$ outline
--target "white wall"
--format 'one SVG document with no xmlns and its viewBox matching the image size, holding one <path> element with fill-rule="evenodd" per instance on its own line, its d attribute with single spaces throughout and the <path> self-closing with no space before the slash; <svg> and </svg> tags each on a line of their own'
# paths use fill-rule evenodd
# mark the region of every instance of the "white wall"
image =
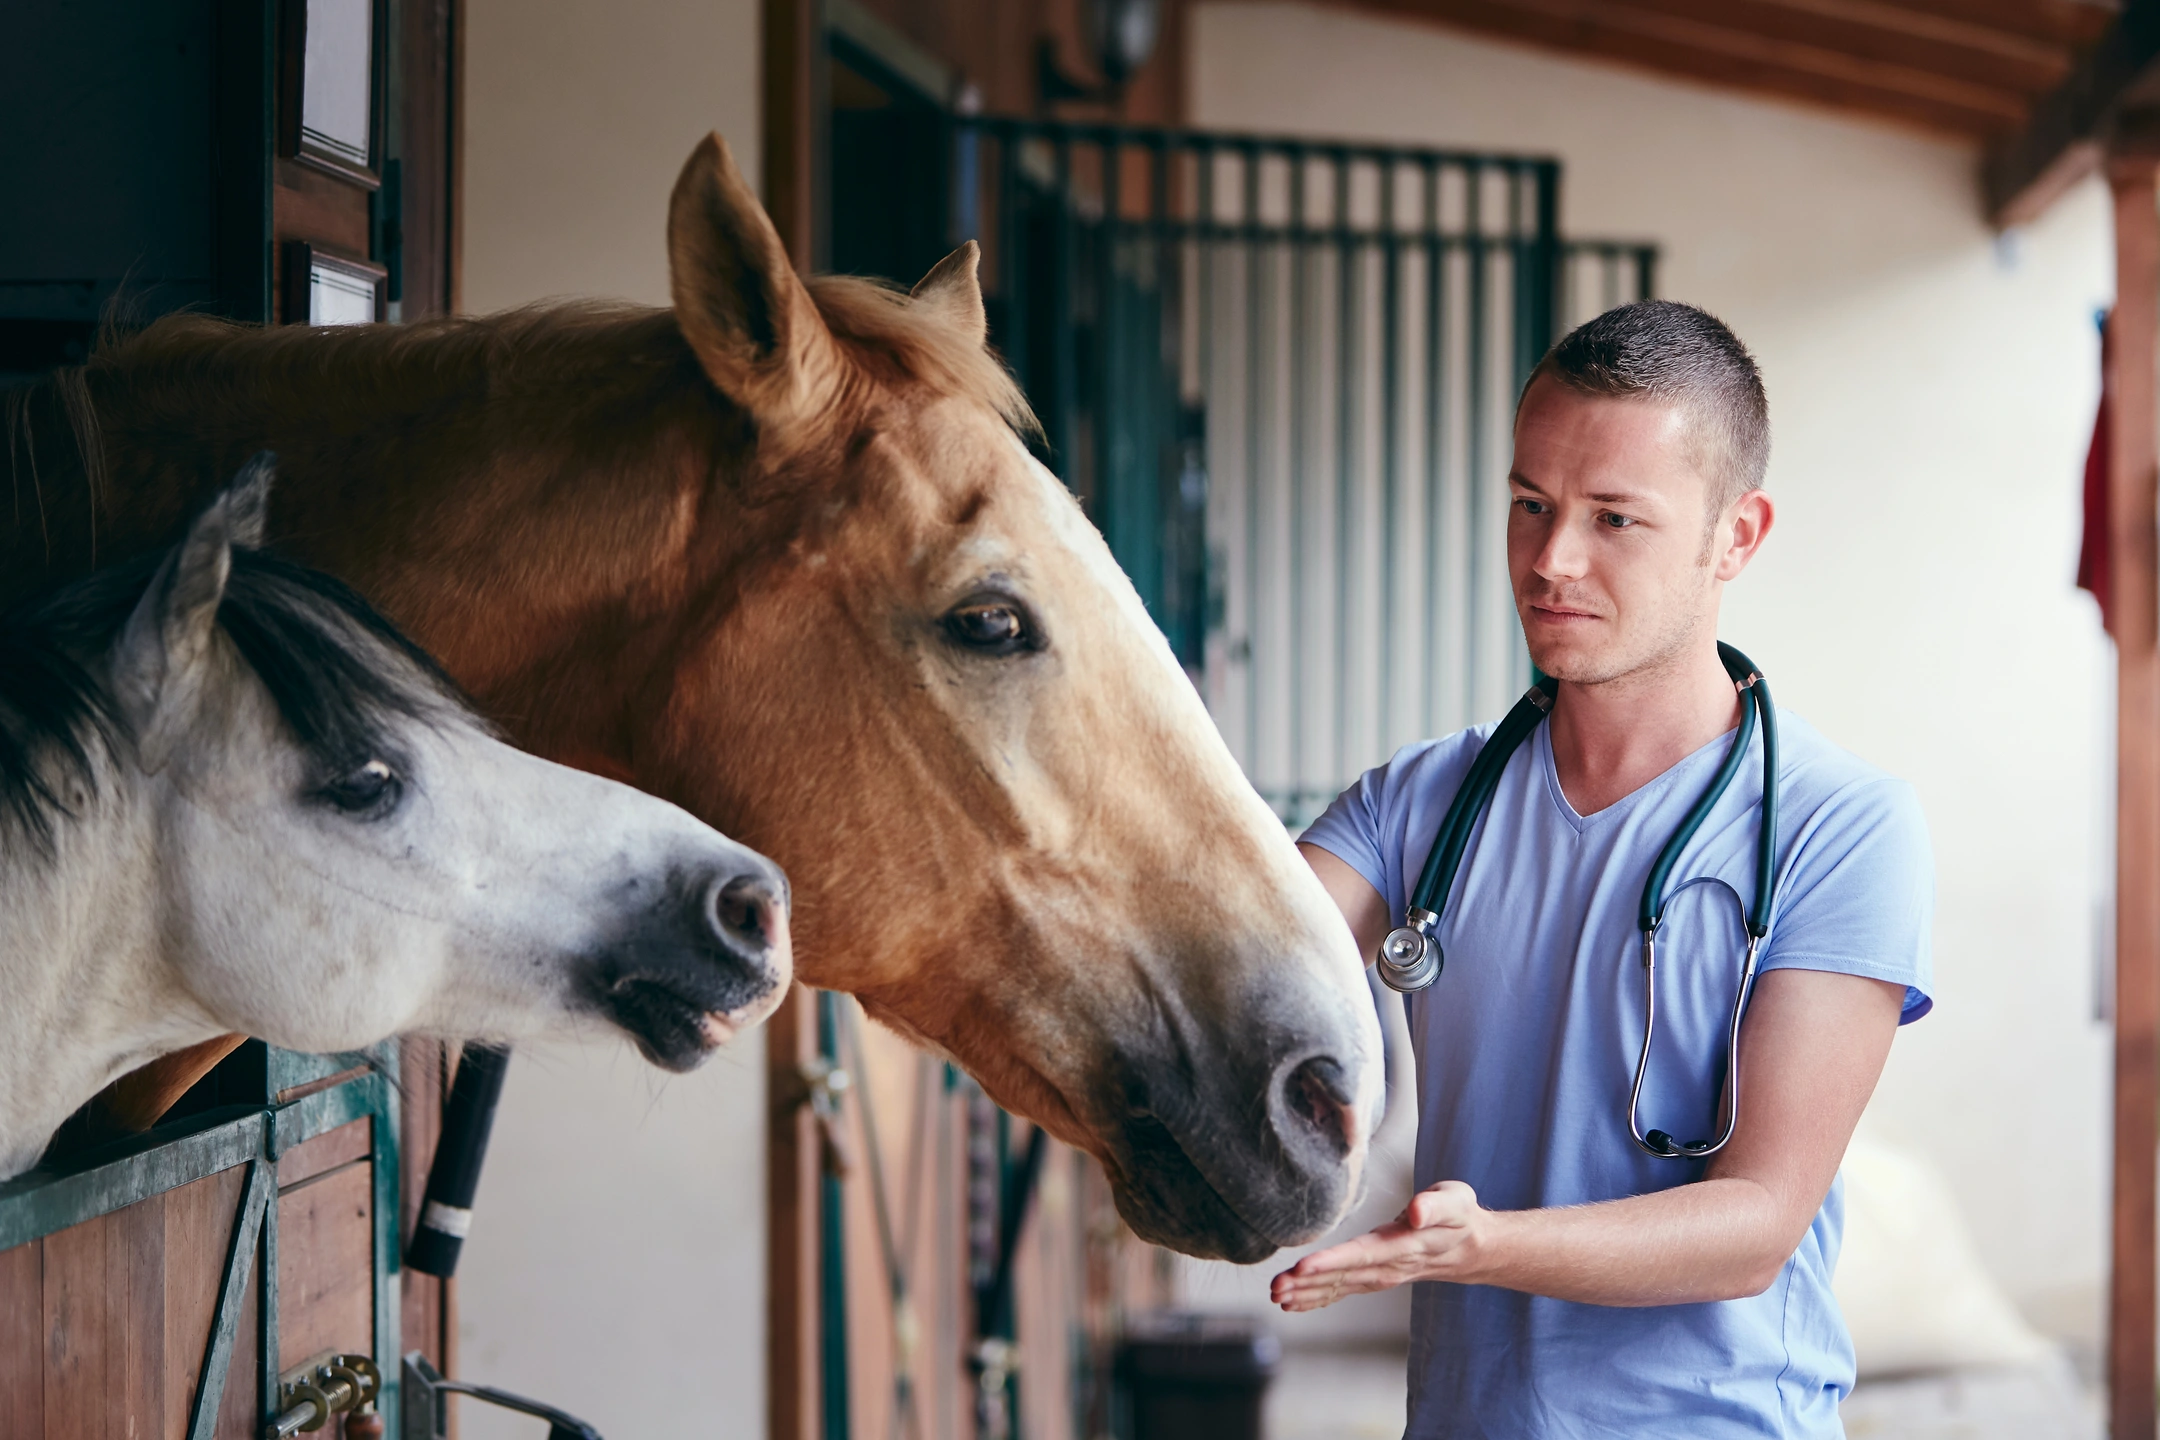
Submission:
<svg viewBox="0 0 2160 1440">
<path fill-rule="evenodd" d="M 1729 595 L 1725 633 L 1767 666 L 1779 697 L 1842 744 L 1919 787 L 1940 865 L 1936 1013 L 1902 1034 L 1870 1118 L 1886 1134 L 1919 1146 L 1951 1174 L 1996 1275 L 2045 1323 L 2081 1330 L 2102 1272 L 2108 1044 L 2092 1014 L 2095 890 L 2102 883 L 2108 653 L 2090 601 L 2073 591 L 2079 473 L 2098 385 L 2093 312 L 2112 292 L 2105 197 L 2096 183 L 2075 192 L 2029 232 L 1999 247 L 1979 217 L 1969 146 L 1412 24 L 1280 4 L 1206 4 L 1197 12 L 1191 51 L 1193 120 L 1201 125 L 1556 154 L 1565 164 L 1563 225 L 1570 234 L 1654 239 L 1665 248 L 1660 291 L 1719 313 L 1760 356 L 1777 432 L 1769 484 L 1782 509 L 1766 554 Z"/>
<path fill-rule="evenodd" d="M 763 1040 L 752 1033 L 691 1077 L 665 1077 L 616 1040 L 519 1055 L 512 1068 L 458 1283 L 460 1374 L 559 1403 L 611 1436 L 754 1436 L 764 1431 Z M 758 168 L 756 0 L 467 0 L 463 301 L 482 312 L 552 296 L 600 295 L 667 304 L 665 208 L 678 169 L 700 137 L 719 129 L 754 184 Z M 526 1440 L 538 1422 L 461 1401 L 465 1440 Z"/>
</svg>

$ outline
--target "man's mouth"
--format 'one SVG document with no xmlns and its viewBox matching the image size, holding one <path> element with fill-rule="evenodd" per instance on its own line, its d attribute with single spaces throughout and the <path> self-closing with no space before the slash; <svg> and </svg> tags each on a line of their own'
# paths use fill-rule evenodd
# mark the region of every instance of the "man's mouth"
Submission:
<svg viewBox="0 0 2160 1440">
<path fill-rule="evenodd" d="M 1560 624 L 1594 621 L 1603 618 L 1592 612 L 1564 607 L 1551 606 L 1530 602 L 1528 608 L 1540 622 Z"/>
</svg>

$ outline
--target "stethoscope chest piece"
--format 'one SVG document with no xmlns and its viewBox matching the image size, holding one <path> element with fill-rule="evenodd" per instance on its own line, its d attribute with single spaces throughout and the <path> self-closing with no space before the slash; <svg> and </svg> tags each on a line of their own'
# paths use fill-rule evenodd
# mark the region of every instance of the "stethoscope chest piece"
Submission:
<svg viewBox="0 0 2160 1440">
<path fill-rule="evenodd" d="M 1380 948 L 1376 963 L 1381 979 L 1392 989 L 1405 993 L 1423 990 L 1435 982 L 1444 967 L 1444 952 L 1430 932 L 1439 919 L 1432 912 L 1412 907 L 1405 918 L 1409 923 L 1389 931 Z"/>
</svg>

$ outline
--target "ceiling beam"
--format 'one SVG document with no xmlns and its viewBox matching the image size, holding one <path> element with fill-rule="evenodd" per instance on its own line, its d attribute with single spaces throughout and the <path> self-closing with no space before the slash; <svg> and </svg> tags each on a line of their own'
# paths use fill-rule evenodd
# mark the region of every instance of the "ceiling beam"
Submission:
<svg viewBox="0 0 2160 1440">
<path fill-rule="evenodd" d="M 2075 51 L 2066 46 L 1871 0 L 1624 0 L 1599 9 L 1629 25 L 1626 12 L 1667 18 L 1725 34 L 1720 43 L 1746 52 L 1787 58 L 1798 68 L 1821 68 L 1817 51 L 1886 68 L 1886 79 L 1896 84 L 1899 71 L 1917 72 L 2034 98 L 2058 85 L 2074 67 Z"/>
<path fill-rule="evenodd" d="M 2160 0 L 2130 0 L 2107 31 L 2056 90 L 2039 99 L 2024 127 L 1991 147 L 1981 167 L 1984 202 L 1990 218 L 2001 227 L 2025 223 L 2037 217 L 2066 190 L 2097 168 L 2117 119 L 2129 110 L 2152 106 L 2160 97 Z"/>
<path fill-rule="evenodd" d="M 2073 47 L 2082 47 L 2098 40 L 2122 8 L 2120 0 L 1885 0 L 1892 7 Z"/>
<path fill-rule="evenodd" d="M 1912 64 L 1848 54 L 1805 40 L 1753 33 L 1701 16 L 1730 14 L 1737 0 L 1701 4 L 1691 0 L 1355 0 L 1361 8 L 1434 21 L 1508 37 L 1573 54 L 1613 59 L 1672 75 L 1870 113 L 1965 136 L 1998 135 L 2014 130 L 2028 112 L 2029 93 L 1940 73 Z M 1746 0 L 1751 9 L 1767 8 L 1758 0 Z"/>
</svg>

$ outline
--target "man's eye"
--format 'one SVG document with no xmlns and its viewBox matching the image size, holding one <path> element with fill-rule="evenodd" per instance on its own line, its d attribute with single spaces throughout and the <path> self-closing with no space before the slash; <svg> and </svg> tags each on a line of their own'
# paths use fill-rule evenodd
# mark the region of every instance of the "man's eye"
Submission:
<svg viewBox="0 0 2160 1440">
<path fill-rule="evenodd" d="M 1628 528 L 1638 523 L 1633 517 L 1616 514 L 1608 513 L 1600 517 L 1608 527 L 1616 530 Z"/>
<path fill-rule="evenodd" d="M 340 811 L 355 815 L 381 811 L 394 804 L 401 790 L 399 777 L 388 763 L 379 759 L 372 759 L 324 786 L 320 792 L 322 798 Z"/>
<path fill-rule="evenodd" d="M 1517 505 L 1525 513 L 1529 515 L 1541 515 L 1546 513 L 1546 507 L 1539 501 L 1525 497 L 1519 497 L 1515 500 Z"/>
</svg>

